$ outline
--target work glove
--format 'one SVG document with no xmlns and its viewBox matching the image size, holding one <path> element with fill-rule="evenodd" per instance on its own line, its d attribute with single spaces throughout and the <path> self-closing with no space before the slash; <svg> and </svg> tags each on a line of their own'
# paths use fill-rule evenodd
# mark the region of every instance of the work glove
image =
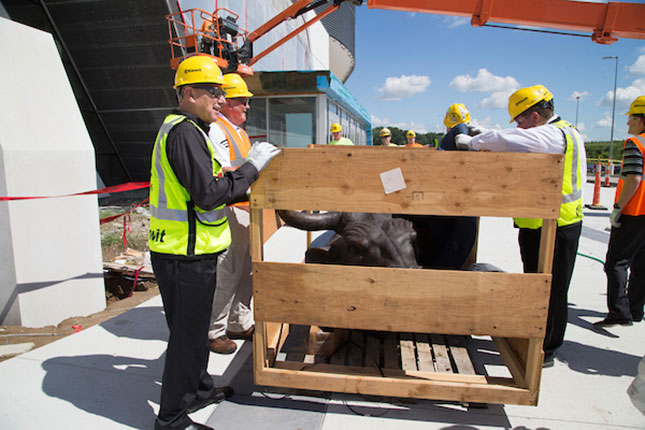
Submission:
<svg viewBox="0 0 645 430">
<path fill-rule="evenodd" d="M 610 215 L 610 220 L 612 227 L 617 228 L 621 227 L 621 223 L 617 221 L 620 219 L 621 213 L 621 209 L 616 207 L 614 207 L 614 208 Z"/>
<path fill-rule="evenodd" d="M 259 173 L 264 169 L 271 159 L 281 152 L 281 149 L 273 145 L 268 142 L 256 142 L 251 148 L 248 153 L 246 160 L 248 162 L 255 166 Z"/>
<path fill-rule="evenodd" d="M 471 136 L 475 136 L 485 132 L 488 131 L 488 130 L 482 127 L 473 125 L 468 125 L 468 135 Z"/>
<path fill-rule="evenodd" d="M 472 149 L 471 142 L 472 141 L 472 137 L 466 134 L 459 134 L 454 137 L 456 147 L 461 150 L 470 150 Z"/>
</svg>

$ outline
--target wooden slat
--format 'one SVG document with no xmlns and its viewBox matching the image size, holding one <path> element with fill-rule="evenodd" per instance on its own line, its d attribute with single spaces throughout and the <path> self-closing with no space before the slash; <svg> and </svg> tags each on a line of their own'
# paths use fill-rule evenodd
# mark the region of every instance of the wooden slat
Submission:
<svg viewBox="0 0 645 430">
<path fill-rule="evenodd" d="M 281 321 L 297 324 L 388 331 L 455 334 L 483 334 L 507 337 L 543 337 L 547 311 L 550 274 L 521 274 L 403 269 L 372 267 L 254 262 L 255 319 L 265 321 Z"/>
<path fill-rule="evenodd" d="M 436 370 L 434 364 L 432 353 L 432 349 L 430 339 L 427 334 L 415 334 L 416 347 L 417 351 L 418 361 L 418 367 L 419 371 L 431 372 Z"/>
<path fill-rule="evenodd" d="M 255 383 L 261 385 L 278 386 L 314 390 L 401 397 L 492 403 L 535 404 L 537 393 L 510 385 L 469 383 L 464 381 L 474 378 L 474 375 L 445 374 L 422 372 L 411 373 L 409 378 L 383 377 L 378 374 L 378 369 L 363 367 L 355 368 L 360 374 L 355 375 L 349 374 L 339 369 L 329 369 L 330 373 L 314 371 L 330 365 L 316 364 L 303 368 L 303 364 L 298 364 L 300 370 L 290 370 L 274 368 L 264 369 L 256 374 Z M 439 375 L 448 375 L 451 381 L 444 381 L 435 377 Z M 366 371 L 371 371 L 373 375 L 364 375 Z"/>
<path fill-rule="evenodd" d="M 400 333 L 400 346 L 401 364 L 403 370 L 418 370 L 416 358 L 415 353 L 415 346 L 413 338 L 410 333 Z"/>
<path fill-rule="evenodd" d="M 444 341 L 443 336 L 435 334 L 431 335 L 432 346 L 436 363 L 437 372 L 452 373 L 452 367 L 450 363 L 450 359 L 448 355 L 448 351 Z"/>
<path fill-rule="evenodd" d="M 450 345 L 450 352 L 457 368 L 457 372 L 461 374 L 476 374 L 474 367 L 467 350 L 465 337 L 461 336 L 447 336 L 447 339 Z"/>
<path fill-rule="evenodd" d="M 557 220 L 552 219 L 548 220 L 545 219 L 542 226 L 539 250 L 538 263 L 538 267 L 537 269 L 539 273 L 551 273 L 552 271 L 555 244 L 555 240 L 557 229 Z"/>
<path fill-rule="evenodd" d="M 547 218 L 557 218 L 560 208 L 560 192 L 562 173 L 562 154 L 544 154 L 440 151 L 402 151 L 398 148 L 345 147 L 341 149 L 317 146 L 313 148 L 285 148 L 263 171 L 252 187 L 251 204 L 252 208 L 327 210 L 357 212 L 380 212 L 437 215 L 488 216 Z M 406 188 L 386 195 L 379 174 L 397 168 L 401 169 Z M 444 178 L 439 187 L 435 178 Z"/>
<path fill-rule="evenodd" d="M 398 348 L 397 347 L 397 338 L 396 334 L 388 332 L 383 342 L 384 349 L 383 352 L 383 367 L 387 369 L 395 369 L 400 368 Z"/>
<path fill-rule="evenodd" d="M 363 357 L 365 353 L 364 340 L 364 334 L 359 331 L 351 331 L 350 337 L 350 341 L 348 345 L 349 350 L 347 360 L 347 364 L 350 366 L 363 366 Z"/>
<path fill-rule="evenodd" d="M 371 335 L 366 335 L 366 348 L 365 367 L 381 367 L 380 352 L 380 343 L 379 339 Z"/>
</svg>

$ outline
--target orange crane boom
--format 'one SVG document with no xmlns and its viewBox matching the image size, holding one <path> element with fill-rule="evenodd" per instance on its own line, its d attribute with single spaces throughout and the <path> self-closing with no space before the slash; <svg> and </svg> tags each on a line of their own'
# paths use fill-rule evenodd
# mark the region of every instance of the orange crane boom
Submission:
<svg viewBox="0 0 645 430">
<path fill-rule="evenodd" d="M 620 2 L 598 3 L 563 0 L 368 0 L 368 8 L 384 9 L 471 17 L 471 25 L 482 26 L 490 22 L 571 30 L 591 33 L 592 41 L 603 44 L 610 44 L 618 40 L 618 37 L 645 39 L 645 4 Z"/>
</svg>

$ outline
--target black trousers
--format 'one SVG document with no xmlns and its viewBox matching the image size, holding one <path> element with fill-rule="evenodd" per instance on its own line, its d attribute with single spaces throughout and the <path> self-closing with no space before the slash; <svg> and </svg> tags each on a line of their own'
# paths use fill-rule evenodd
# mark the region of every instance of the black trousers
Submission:
<svg viewBox="0 0 645 430">
<path fill-rule="evenodd" d="M 217 257 L 191 260 L 184 260 L 169 258 L 159 254 L 151 253 L 151 261 L 161 295 L 167 323 L 170 331 L 162 380 L 160 408 L 155 428 L 182 428 L 191 423 L 185 409 L 193 403 L 210 397 L 214 390 L 213 380 L 207 372 L 209 353 L 208 334 L 213 297 L 216 286 Z"/>
<path fill-rule="evenodd" d="M 547 353 L 552 353 L 563 344 L 568 316 L 568 292 L 572 276 L 582 228 L 582 222 L 557 228 L 552 271 L 552 282 L 547 319 L 547 323 L 543 350 Z M 521 228 L 518 238 L 525 273 L 537 273 L 541 229 L 527 229 Z"/>
<path fill-rule="evenodd" d="M 639 321 L 643 319 L 645 299 L 645 216 L 634 216 L 622 215 L 618 220 L 622 225 L 618 228 L 612 227 L 604 269 L 607 276 L 607 304 L 609 312 L 608 317 L 613 318 Z M 629 281 L 626 274 L 628 269 L 630 270 Z"/>
</svg>

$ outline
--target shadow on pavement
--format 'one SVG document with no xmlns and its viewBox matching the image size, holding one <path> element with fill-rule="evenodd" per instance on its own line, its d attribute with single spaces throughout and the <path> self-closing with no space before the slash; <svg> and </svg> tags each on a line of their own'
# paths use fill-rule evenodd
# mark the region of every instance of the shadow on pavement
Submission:
<svg viewBox="0 0 645 430">
<path fill-rule="evenodd" d="M 570 341 L 565 341 L 563 345 L 558 351 L 556 360 L 561 361 L 568 364 L 569 368 L 580 373 L 597 375 L 612 376 L 616 377 L 623 376 L 636 376 L 638 363 L 643 357 L 605 349 Z"/>
</svg>

